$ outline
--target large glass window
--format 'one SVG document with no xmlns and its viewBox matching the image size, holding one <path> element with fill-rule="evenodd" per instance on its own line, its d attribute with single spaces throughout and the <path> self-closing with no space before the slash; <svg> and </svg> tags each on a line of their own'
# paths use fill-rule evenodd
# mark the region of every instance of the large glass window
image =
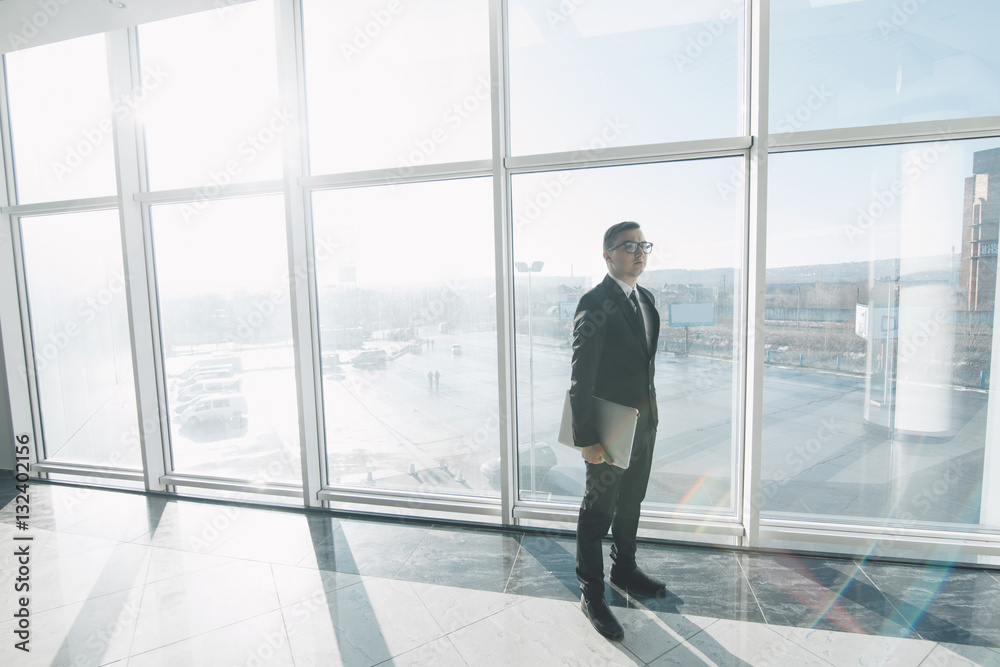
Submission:
<svg viewBox="0 0 1000 667">
<path fill-rule="evenodd" d="M 112 195 L 116 194 L 112 114 L 128 113 L 128 100 L 116 100 L 112 108 L 104 35 L 94 35 L 5 54 L 5 59 L 17 197 L 20 204 Z"/>
<path fill-rule="evenodd" d="M 409 3 L 402 0 L 368 0 L 351 2 L 303 1 L 303 15 L 311 165 L 313 174 L 390 168 L 405 176 L 422 164 L 488 159 L 491 152 L 491 100 L 488 2 L 484 0 L 439 0 L 433 3 Z"/>
<path fill-rule="evenodd" d="M 775 0 L 771 5 L 769 132 L 777 135 L 796 131 L 1000 115 L 1000 53 L 995 46 L 996 27 L 1000 21 L 1000 5 L 989 0 L 966 0 L 954 2 L 871 0 L 864 2 L 801 2 L 797 0 Z"/>
<path fill-rule="evenodd" d="M 395 186 L 317 192 L 313 196 L 314 222 L 328 476 L 333 485 L 496 497 L 499 492 L 499 426 L 491 179 L 479 178 Z"/>
<path fill-rule="evenodd" d="M 139 435 L 129 331 L 118 211 L 110 210 L 26 218 L 20 220 L 28 303 L 45 454 L 47 459 L 112 468 L 140 469 Z"/>
<path fill-rule="evenodd" d="M 998 526 L 997 504 L 984 501 L 1000 482 L 996 441 L 984 437 L 999 415 L 990 405 L 991 361 L 997 344 L 994 325 L 1000 185 L 1000 141 L 990 140 L 936 142 L 775 155 L 770 161 L 767 263 L 762 490 L 762 510 L 769 516 L 933 526 Z"/>
<path fill-rule="evenodd" d="M 214 196 L 232 183 L 281 178 L 283 137 L 295 120 L 280 102 L 277 81 L 274 11 L 272 0 L 259 0 L 243 3 L 227 3 L 225 8 L 139 26 L 140 71 L 148 89 L 140 113 L 145 142 L 149 188 L 155 190 L 193 187 L 202 188 L 205 198 Z"/>
<path fill-rule="evenodd" d="M 603 279 L 608 269 L 602 255 L 602 238 L 607 227 L 624 220 L 638 221 L 654 248 L 639 283 L 654 293 L 661 321 L 655 375 L 659 412 L 656 452 L 646 501 L 646 508 L 732 512 L 736 445 L 734 425 L 738 344 L 734 333 L 739 321 L 737 280 L 741 270 L 743 196 L 717 189 L 741 169 L 741 157 L 632 166 L 519 175 L 512 178 L 514 233 L 518 459 L 521 498 L 578 502 L 583 493 L 584 467 L 579 451 L 557 442 L 561 414 L 570 379 L 573 314 L 580 296 Z"/>
<path fill-rule="evenodd" d="M 404 514 L 408 500 L 436 495 L 519 509 L 512 517 L 565 512 L 580 501 L 585 475 L 579 452 L 557 441 L 570 378 L 572 320 L 581 295 L 606 276 L 600 240 L 610 224 L 635 219 L 655 246 L 640 282 L 654 294 L 661 323 L 655 368 L 660 420 L 645 508 L 649 518 L 701 516 L 730 541 L 741 520 L 762 517 L 746 534 L 795 546 L 830 528 L 821 540 L 837 549 L 869 533 L 946 536 L 976 531 L 995 548 L 1000 519 L 1000 393 L 992 390 L 1000 200 L 1000 57 L 994 44 L 1000 4 L 983 0 L 777 0 L 760 6 L 770 42 L 752 45 L 747 0 L 441 0 L 422 4 L 398 0 L 252 0 L 129 29 L 131 48 L 112 48 L 126 33 L 95 35 L 4 54 L 10 127 L 1 128 L 16 188 L 7 210 L 19 238 L 18 288 L 0 292 L 14 311 L 24 293 L 42 457 L 59 476 L 58 463 L 135 470 L 142 466 L 136 396 L 161 395 L 168 422 L 165 466 L 179 485 L 216 486 L 211 480 L 302 485 L 304 469 L 325 488 L 379 498 Z M 748 181 L 749 107 L 765 89 L 772 151 Z M 746 357 L 745 277 L 761 273 L 763 365 Z M 124 266 L 143 268 L 153 285 L 152 314 L 126 301 Z M 316 364 L 318 405 L 300 405 L 296 372 Z M 300 17 L 292 54 L 280 54 L 276 16 Z M 516 497 L 500 502 L 502 445 L 510 447 Z M 114 124 L 140 136 L 139 155 L 115 154 Z M 145 254 L 122 261 L 122 229 L 142 232 Z M 301 461 L 301 428 L 324 434 L 316 461 Z M 132 342 L 128 317 L 155 321 L 154 341 Z M 746 513 L 736 492 L 760 473 L 759 504 Z M 113 99 L 109 71 L 131 72 L 136 89 Z M 285 165 L 284 140 L 302 141 L 309 165 Z M 740 433 L 762 433 L 760 470 L 746 453 Z M 135 386 L 135 360 L 154 369 L 157 387 Z M 768 75 L 747 80 L 752 53 L 767 53 Z M 279 82 L 280 62 L 301 63 L 301 80 Z M 142 207 L 96 211 L 115 195 Z M 303 186 L 309 199 L 289 208 L 284 196 Z M 118 192 L 117 183 L 133 184 L 137 157 L 140 192 Z M 508 361 L 497 357 L 503 335 L 512 335 Z M 309 288 L 290 307 L 293 278 Z M 504 86 L 502 114 L 492 117 L 498 86 Z M 320 360 L 295 344 L 319 341 Z M 498 391 L 509 371 L 512 405 Z M 315 411 L 322 424 L 300 424 Z"/>
<path fill-rule="evenodd" d="M 283 201 L 280 195 L 242 199 L 216 200 L 197 208 L 191 204 L 159 205 L 151 208 L 155 264 L 174 471 L 255 481 L 301 482 L 297 400 L 289 296 L 289 274 Z"/>
<path fill-rule="evenodd" d="M 680 0 L 592 0 L 588 2 L 541 3 L 530 0 L 512 0 L 508 5 L 511 146 L 514 155 L 580 150 L 580 160 L 589 159 L 585 152 L 608 145 L 623 146 L 740 135 L 743 115 L 744 3 L 739 0 L 687 2 Z"/>
</svg>

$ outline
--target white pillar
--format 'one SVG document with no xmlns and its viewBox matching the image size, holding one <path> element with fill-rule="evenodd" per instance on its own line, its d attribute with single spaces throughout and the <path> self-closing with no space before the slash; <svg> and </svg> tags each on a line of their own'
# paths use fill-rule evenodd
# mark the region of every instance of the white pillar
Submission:
<svg viewBox="0 0 1000 667">
<path fill-rule="evenodd" d="M 950 247 L 940 235 L 948 227 L 938 216 L 935 205 L 939 190 L 916 181 L 933 179 L 961 172 L 944 165 L 958 157 L 935 144 L 919 144 L 902 154 L 902 171 L 907 175 L 910 165 L 927 165 L 920 176 L 911 178 L 901 196 L 899 236 L 899 276 L 898 331 L 896 367 L 895 432 L 901 434 L 944 437 L 952 435 L 952 380 L 955 331 L 952 287 L 947 281 L 922 283 L 922 276 L 928 269 L 927 259 L 944 254 Z"/>
</svg>

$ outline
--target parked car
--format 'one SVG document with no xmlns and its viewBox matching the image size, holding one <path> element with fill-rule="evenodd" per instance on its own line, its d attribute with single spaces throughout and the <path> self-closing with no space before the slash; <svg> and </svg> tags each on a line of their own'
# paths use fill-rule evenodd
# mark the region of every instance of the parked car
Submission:
<svg viewBox="0 0 1000 667">
<path fill-rule="evenodd" d="M 207 368 L 227 367 L 231 374 L 237 374 L 243 371 L 242 357 L 234 355 L 212 355 L 212 356 L 193 360 L 186 369 L 176 377 L 181 380 L 186 380 L 196 373 Z"/>
<path fill-rule="evenodd" d="M 171 388 L 175 396 L 179 394 L 187 389 L 205 381 L 215 379 L 230 379 L 234 377 L 233 373 L 230 366 L 209 366 L 198 370 L 184 379 L 175 380 Z"/>
<path fill-rule="evenodd" d="M 190 428 L 213 421 L 224 422 L 228 421 L 241 424 L 247 413 L 247 404 L 245 398 L 238 394 L 229 394 L 227 395 L 206 395 L 189 402 L 175 413 L 175 420 L 178 425 Z"/>
<path fill-rule="evenodd" d="M 363 350 L 351 360 L 353 366 L 365 368 L 385 368 L 387 363 L 387 355 L 385 350 L 377 349 L 371 350 Z"/>
<path fill-rule="evenodd" d="M 242 380 L 235 377 L 227 378 L 211 378 L 200 380 L 186 387 L 179 389 L 175 398 L 175 403 L 178 407 L 206 394 L 237 394 L 242 392 Z"/>
<path fill-rule="evenodd" d="M 555 453 L 549 445 L 540 442 L 535 445 L 534 456 L 534 469 L 536 486 L 543 482 L 550 469 L 557 463 L 557 458 Z M 501 478 L 500 474 L 501 466 L 500 457 L 485 461 L 480 467 L 480 471 L 493 489 L 499 490 L 501 485 Z M 532 471 L 530 445 L 524 444 L 519 447 L 518 462 L 520 480 L 529 480 Z"/>
<path fill-rule="evenodd" d="M 453 344 L 451 347 L 451 353 L 454 355 L 461 355 L 462 353 L 462 346 L 459 344 Z"/>
</svg>

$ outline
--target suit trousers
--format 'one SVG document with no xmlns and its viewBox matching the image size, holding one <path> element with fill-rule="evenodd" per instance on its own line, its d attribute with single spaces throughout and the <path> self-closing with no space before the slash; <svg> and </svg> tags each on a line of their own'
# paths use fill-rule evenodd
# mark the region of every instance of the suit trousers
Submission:
<svg viewBox="0 0 1000 667">
<path fill-rule="evenodd" d="M 648 424 L 648 416 L 641 413 L 629 466 L 627 470 L 607 464 L 586 464 L 586 489 L 579 513 L 577 532 L 577 555 L 576 568 L 577 576 L 585 592 L 597 594 L 604 591 L 604 579 L 602 542 L 610 527 L 615 545 L 615 562 L 627 572 L 635 565 L 636 541 L 641 505 L 646 493 L 650 473 L 656 430 Z"/>
</svg>

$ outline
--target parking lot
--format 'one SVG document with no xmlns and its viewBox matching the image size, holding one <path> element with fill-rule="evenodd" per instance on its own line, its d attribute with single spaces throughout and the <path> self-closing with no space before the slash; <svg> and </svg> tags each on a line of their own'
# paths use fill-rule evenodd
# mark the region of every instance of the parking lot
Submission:
<svg viewBox="0 0 1000 667">
<path fill-rule="evenodd" d="M 340 485 L 498 497 L 497 481 L 488 470 L 499 454 L 500 440 L 495 333 L 442 334 L 387 361 L 384 368 L 352 366 L 350 352 L 343 353 L 341 365 L 325 369 L 323 382 L 325 435 L 330 479 Z M 956 436 L 944 444 L 906 442 L 866 429 L 864 421 L 864 380 L 858 376 L 787 367 L 765 368 L 762 483 L 764 512 L 802 512 L 817 516 L 880 516 L 912 510 L 916 516 L 918 481 L 949 479 L 948 499 L 919 514 L 937 521 L 975 521 L 981 479 L 986 392 L 953 389 Z M 733 430 L 735 404 L 733 363 L 728 360 L 660 353 L 656 362 L 660 423 L 646 507 L 730 513 L 736 459 Z M 290 349 L 244 352 L 243 386 L 248 408 L 246 424 L 239 429 L 221 425 L 196 432 L 171 428 L 177 471 L 296 482 L 300 474 L 295 391 Z M 529 349 L 527 337 L 517 336 L 517 428 L 522 456 L 522 495 L 576 503 L 582 492 L 583 466 L 577 452 L 556 442 L 565 392 L 569 382 L 570 349 L 536 336 Z M 535 467 L 529 466 L 531 442 L 536 443 Z M 534 384 L 529 383 L 528 356 L 533 362 Z"/>
</svg>

